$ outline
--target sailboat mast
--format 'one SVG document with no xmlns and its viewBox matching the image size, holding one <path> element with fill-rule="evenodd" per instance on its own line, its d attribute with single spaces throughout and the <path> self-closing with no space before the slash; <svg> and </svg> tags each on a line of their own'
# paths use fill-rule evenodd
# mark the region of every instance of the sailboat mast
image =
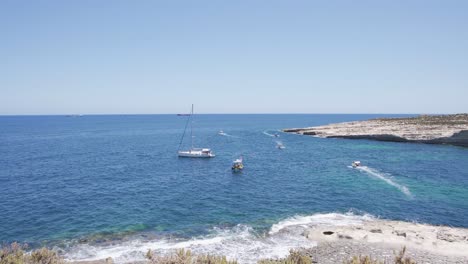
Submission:
<svg viewBox="0 0 468 264">
<path fill-rule="evenodd" d="M 190 122 L 191 127 L 190 132 L 191 130 L 190 134 L 191 132 L 191 149 L 193 149 L 193 112 L 194 106 L 192 103 L 191 116 L 191 124 Z"/>
</svg>

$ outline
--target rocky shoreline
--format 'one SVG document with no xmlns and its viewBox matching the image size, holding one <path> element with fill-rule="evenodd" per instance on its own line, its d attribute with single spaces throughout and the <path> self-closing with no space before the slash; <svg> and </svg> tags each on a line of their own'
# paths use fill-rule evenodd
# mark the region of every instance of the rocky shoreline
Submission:
<svg viewBox="0 0 468 264">
<path fill-rule="evenodd" d="M 307 255 L 312 259 L 312 263 L 326 264 L 347 263 L 355 256 L 367 256 L 384 263 L 394 263 L 395 256 L 405 247 L 407 252 L 403 255 L 420 264 L 428 263 L 435 264 L 457 264 L 468 263 L 468 229 L 443 226 L 438 226 L 408 222 L 370 218 L 361 220 L 339 224 L 322 224 L 318 225 L 298 224 L 292 227 L 296 230 L 300 230 L 299 234 L 312 242 L 316 243 L 316 246 L 299 249 L 295 248 L 303 255 Z M 93 261 L 75 261 L 70 263 L 83 264 L 135 263 L 150 263 L 146 261 L 116 261 L 109 258 Z M 236 260 L 235 254 L 228 259 Z M 281 229 L 277 232 L 288 231 Z M 240 260 L 240 264 L 245 263 Z"/>
<path fill-rule="evenodd" d="M 345 263 L 350 260 L 355 256 L 368 256 L 383 263 L 393 263 L 395 257 L 403 248 L 382 243 L 376 243 L 372 244 L 368 243 L 363 243 L 348 241 L 337 241 L 335 242 L 323 242 L 317 245 L 316 247 L 304 250 L 304 253 L 310 256 L 315 264 L 326 264 Z M 458 256 L 449 256 L 447 255 L 435 254 L 429 251 L 406 247 L 405 256 L 411 258 L 416 264 L 464 264 L 468 263 L 468 257 Z"/>
<path fill-rule="evenodd" d="M 329 264 L 334 263 L 342 263 L 352 258 L 352 256 L 366 255 L 387 263 L 391 263 L 395 256 L 404 247 L 406 247 L 406 256 L 419 263 L 468 263 L 468 229 L 443 226 L 436 226 L 398 221 L 378 220 L 373 220 L 361 224 L 337 227 L 333 226 L 328 227 L 324 226 L 307 229 L 303 234 L 309 239 L 318 242 L 317 246 L 309 249 L 304 249 L 304 252 L 312 258 L 317 263 Z"/>
<path fill-rule="evenodd" d="M 452 115 L 422 115 L 417 117 L 403 118 L 381 118 L 364 121 L 347 122 L 314 127 L 302 128 L 284 129 L 283 132 L 329 138 L 366 139 L 382 141 L 423 143 L 432 144 L 445 144 L 466 147 L 468 147 L 468 114 L 456 114 Z"/>
</svg>

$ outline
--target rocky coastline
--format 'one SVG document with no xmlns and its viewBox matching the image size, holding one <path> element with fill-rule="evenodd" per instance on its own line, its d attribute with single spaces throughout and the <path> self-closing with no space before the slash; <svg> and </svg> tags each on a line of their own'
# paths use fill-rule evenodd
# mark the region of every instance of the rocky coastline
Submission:
<svg viewBox="0 0 468 264">
<path fill-rule="evenodd" d="M 457 228 L 445 226 L 437 226 L 399 221 L 381 220 L 372 220 L 361 224 L 344 226 L 339 227 L 333 226 L 329 227 L 325 226 L 310 228 L 304 231 L 303 235 L 309 239 L 317 242 L 317 246 L 309 249 L 304 249 L 304 252 L 309 255 L 318 263 L 326 264 L 337 263 L 342 263 L 348 260 L 353 256 L 366 255 L 383 262 L 387 263 L 391 263 L 397 253 L 405 247 L 407 256 L 412 258 L 417 263 L 468 263 L 468 229 L 464 228 Z"/>
<path fill-rule="evenodd" d="M 402 118 L 380 118 L 362 121 L 347 122 L 314 127 L 300 128 L 284 129 L 283 132 L 327 138 L 366 139 L 381 141 L 422 143 L 433 144 L 445 144 L 457 146 L 468 147 L 468 114 L 441 115 L 421 115 L 416 117 Z"/>
<path fill-rule="evenodd" d="M 426 263 L 437 264 L 468 264 L 468 229 L 445 226 L 439 226 L 409 222 L 378 219 L 371 219 L 345 225 L 321 225 L 307 226 L 299 225 L 296 227 L 303 230 L 301 235 L 311 241 L 316 242 L 316 246 L 294 249 L 303 255 L 309 256 L 313 263 L 322 264 L 349 263 L 355 256 L 368 256 L 380 263 L 394 263 L 395 257 L 405 248 L 405 257 L 411 258 L 415 263 L 422 264 Z M 68 263 L 83 264 L 99 264 L 124 263 L 109 258 L 93 261 L 73 261 Z M 150 261 L 129 261 L 125 263 L 153 263 Z M 228 259 L 236 262 L 236 257 Z M 268 263 L 285 263 L 272 261 Z"/>
</svg>

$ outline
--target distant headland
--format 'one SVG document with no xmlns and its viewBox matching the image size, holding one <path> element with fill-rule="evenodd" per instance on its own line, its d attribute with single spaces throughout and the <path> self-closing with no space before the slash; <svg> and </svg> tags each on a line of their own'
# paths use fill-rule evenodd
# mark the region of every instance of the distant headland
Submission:
<svg viewBox="0 0 468 264">
<path fill-rule="evenodd" d="M 433 144 L 446 144 L 458 146 L 468 147 L 468 113 L 463 114 L 441 115 L 421 115 L 416 117 L 402 118 L 380 118 L 363 121 L 348 122 L 312 127 L 302 128 L 284 129 L 283 132 L 322 137 L 327 138 L 369 139 L 371 140 L 401 142 L 409 142 Z"/>
</svg>

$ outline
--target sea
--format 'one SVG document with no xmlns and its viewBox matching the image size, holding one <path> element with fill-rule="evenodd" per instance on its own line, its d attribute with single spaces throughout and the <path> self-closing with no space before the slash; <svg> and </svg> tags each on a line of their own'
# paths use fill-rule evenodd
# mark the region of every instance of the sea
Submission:
<svg viewBox="0 0 468 264">
<path fill-rule="evenodd" d="M 331 227 L 384 219 L 468 228 L 468 149 L 454 146 L 323 138 L 282 133 L 281 129 L 312 126 L 382 117 L 403 117 L 412 115 L 324 114 L 195 115 L 192 123 L 193 137 L 187 132 L 181 141 L 188 116 L 168 115 L 4 116 L 0 116 L 0 243 L 25 242 L 32 249 L 45 246 L 56 250 L 68 260 L 95 260 L 111 257 L 118 263 L 141 261 L 149 248 L 159 254 L 168 254 L 180 248 L 190 249 L 194 253 L 220 254 L 243 263 L 255 263 L 258 259 L 284 257 L 291 248 L 315 246 L 315 242 L 307 239 L 302 235 L 304 228 L 325 225 Z M 192 138 L 196 147 L 211 148 L 217 157 L 207 159 L 178 158 L 178 147 L 188 149 Z M 244 162 L 244 170 L 238 174 L 231 171 L 232 161 L 241 157 Z M 350 165 L 355 160 L 361 161 L 362 167 L 354 170 Z"/>
</svg>

